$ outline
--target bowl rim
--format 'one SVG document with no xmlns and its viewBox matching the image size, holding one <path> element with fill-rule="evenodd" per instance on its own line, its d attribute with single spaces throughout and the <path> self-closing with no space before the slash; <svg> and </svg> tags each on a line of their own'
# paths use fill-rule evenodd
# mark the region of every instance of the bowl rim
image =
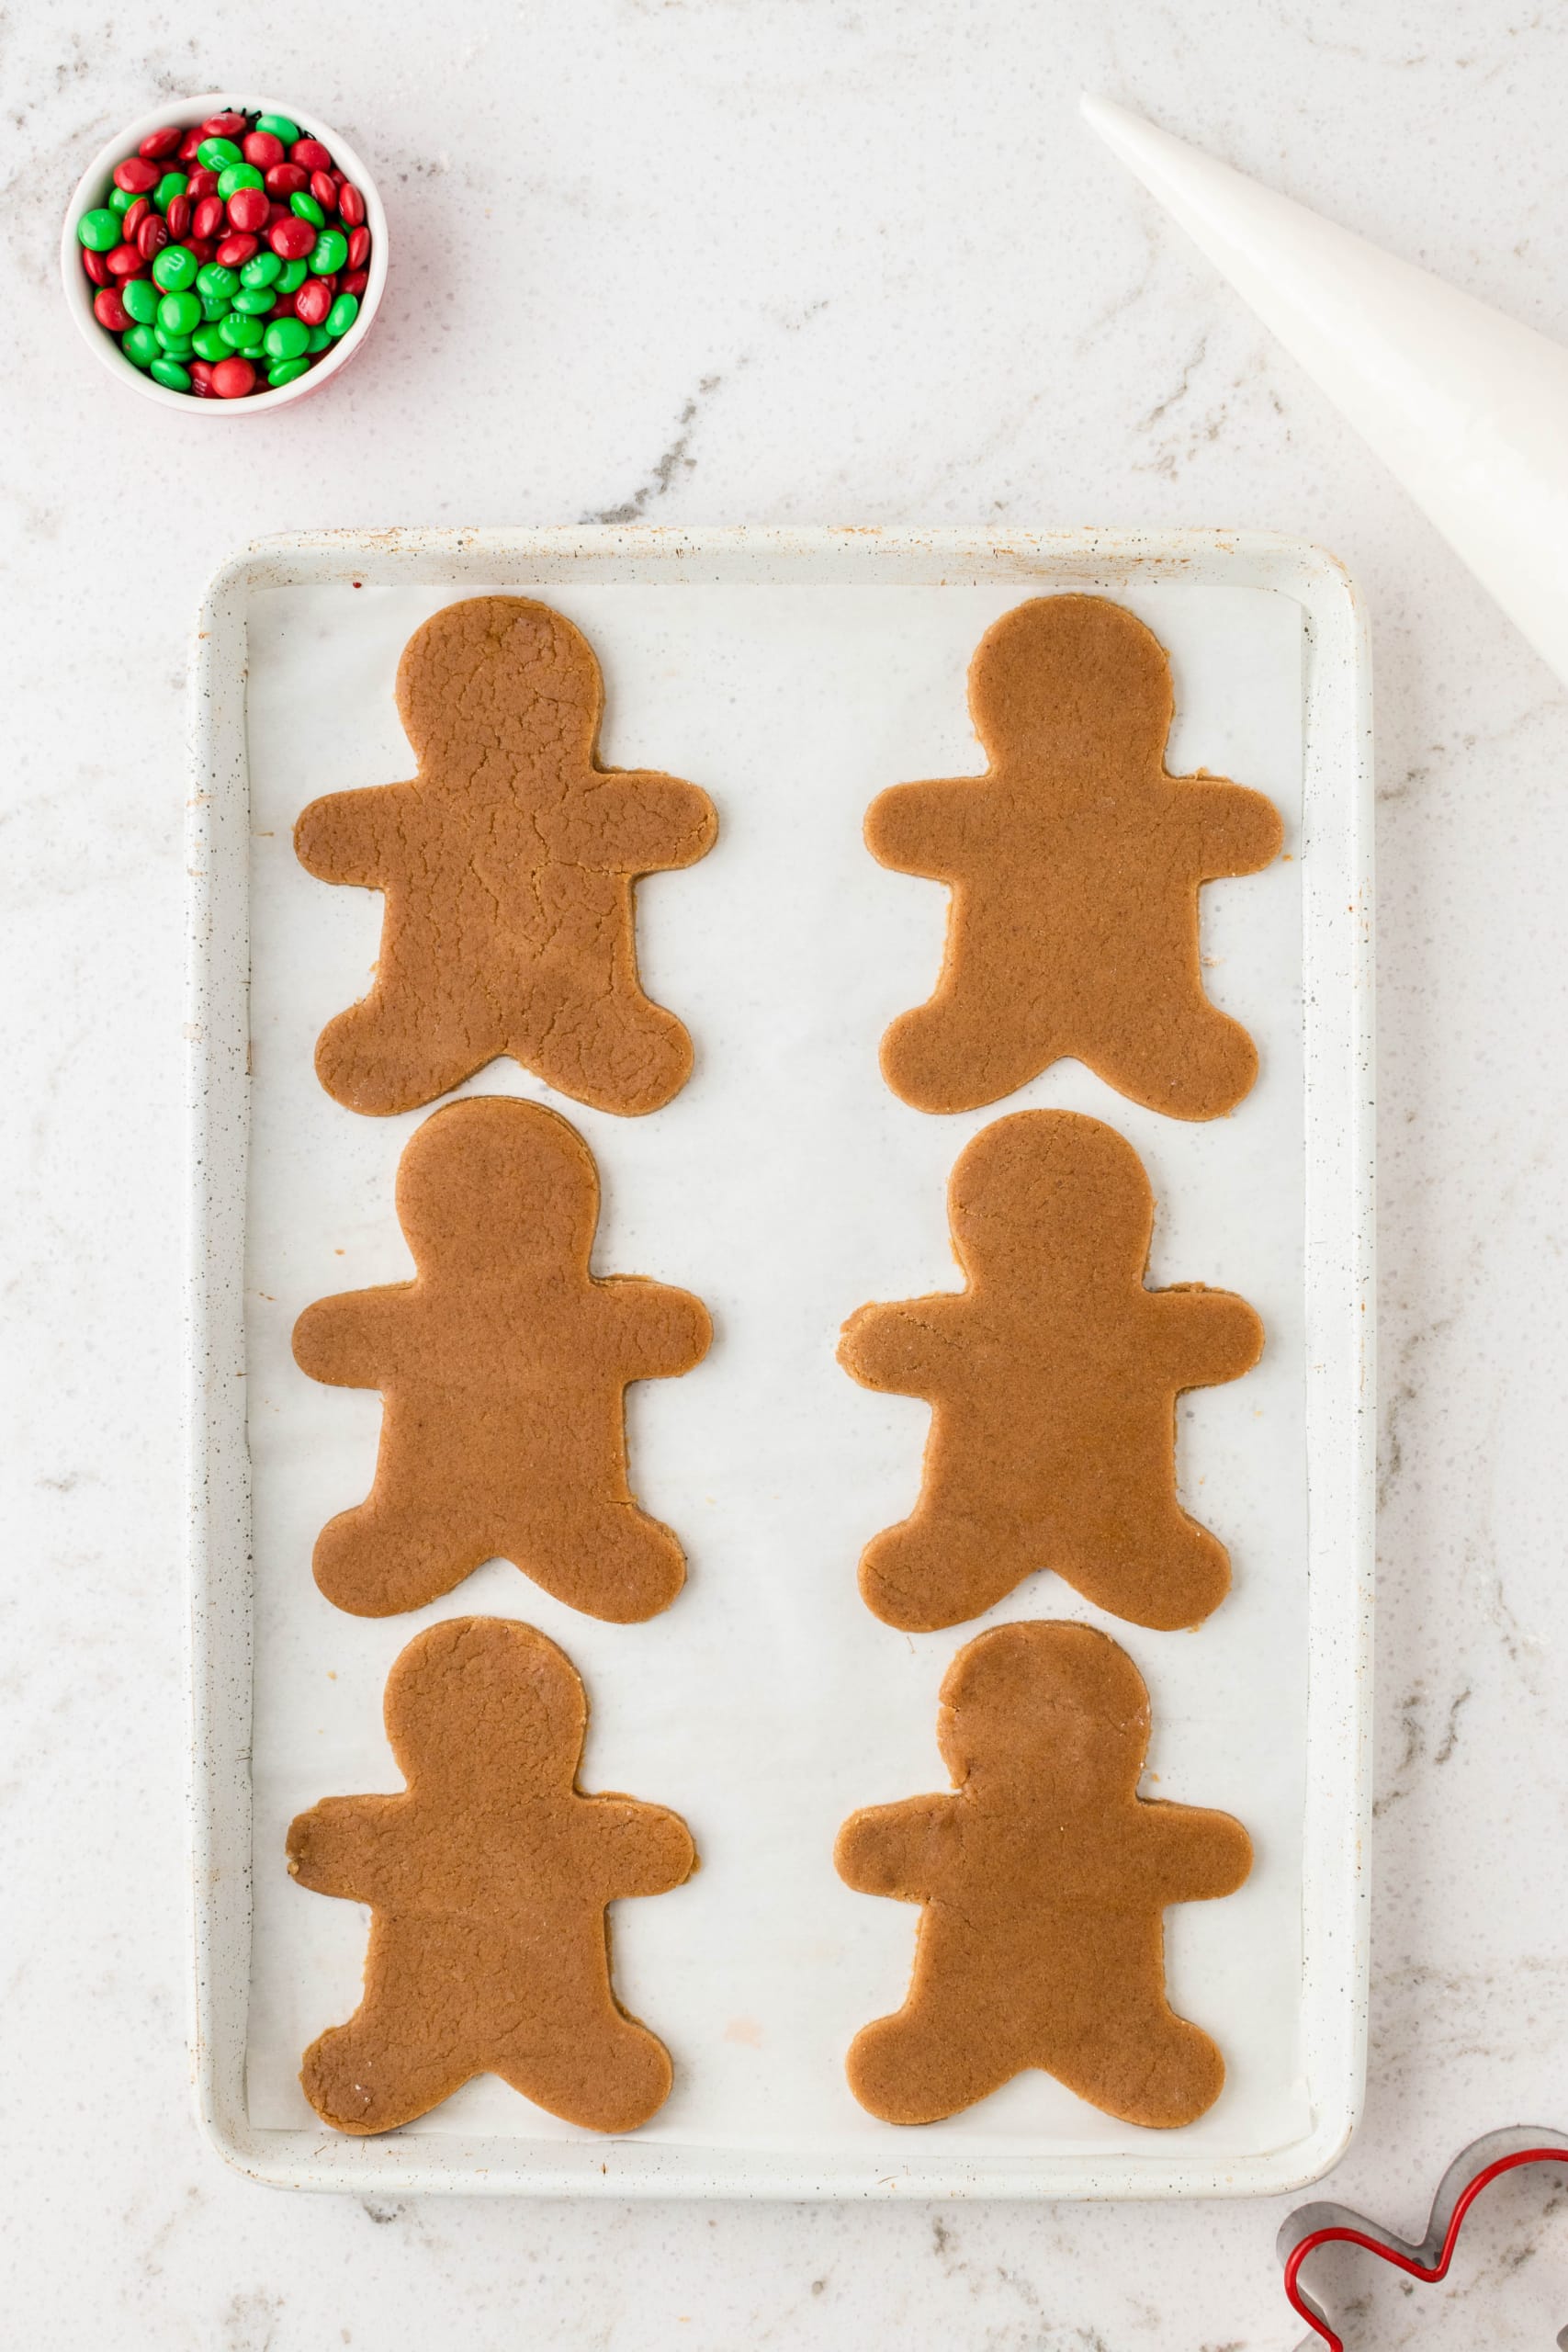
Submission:
<svg viewBox="0 0 1568 2352">
<path fill-rule="evenodd" d="M 62 276 L 68 307 L 96 357 L 108 372 L 146 397 L 185 412 L 235 416 L 268 412 L 321 389 L 358 351 L 378 311 L 387 275 L 388 239 L 385 209 L 374 180 L 352 145 L 323 119 L 289 101 L 237 93 L 209 92 L 168 100 L 129 121 L 103 144 L 78 180 L 65 211 L 61 242 Z M 282 115 L 331 149 L 334 162 L 364 194 L 372 241 L 368 278 L 356 320 L 333 350 L 295 381 L 237 400 L 199 399 L 160 384 L 123 356 L 115 338 L 97 322 L 91 304 L 96 289 L 80 265 L 77 226 L 84 213 L 105 200 L 114 165 L 156 129 L 177 125 L 186 130 L 229 107 Z"/>
</svg>

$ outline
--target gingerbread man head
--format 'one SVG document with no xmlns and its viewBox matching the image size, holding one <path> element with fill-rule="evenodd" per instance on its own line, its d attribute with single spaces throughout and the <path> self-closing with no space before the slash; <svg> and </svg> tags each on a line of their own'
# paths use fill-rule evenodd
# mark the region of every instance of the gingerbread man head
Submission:
<svg viewBox="0 0 1568 2352">
<path fill-rule="evenodd" d="M 954 1781 L 983 1797 L 991 1790 L 1013 1801 L 1021 1786 L 1044 1791 L 1074 1806 L 1135 1795 L 1151 1734 L 1147 1690 L 1134 1662 L 1109 1636 L 1086 1625 L 1055 1621 L 1010 1623 L 981 1635 L 958 1654 L 942 1684 L 937 1741 Z"/>
<path fill-rule="evenodd" d="M 495 1268 L 502 1258 L 554 1270 L 565 1262 L 587 1272 L 600 1204 L 593 1159 L 567 1121 L 545 1106 L 511 1098 L 479 1097 L 443 1107 L 422 1125 L 403 1150 L 397 1175 L 396 1200 L 399 1220 L 423 1276 L 460 1280 Z"/>
<path fill-rule="evenodd" d="M 1174 706 L 1168 662 L 1154 634 L 1126 608 L 1099 596 L 1062 594 L 1031 599 L 1007 614 L 987 631 L 971 662 L 968 691 L 971 717 L 993 771 L 1002 774 L 1039 771 L 1037 783 L 1060 794 L 1080 778 L 1102 783 L 1111 776 L 1122 791 L 1139 777 L 1160 774 Z"/>
<path fill-rule="evenodd" d="M 541 1633 L 523 1623 L 492 1619 L 452 1619 L 435 1624 L 407 1645 L 394 1664 L 386 1687 L 385 1719 L 396 1758 L 409 1783 L 444 1792 L 448 1798 L 483 1800 L 487 1792 L 528 1790 L 529 1793 L 571 1795 L 585 1738 L 587 1713 L 583 1686 L 567 1657 Z"/>
<path fill-rule="evenodd" d="M 397 689 L 399 709 L 424 782 L 448 781 L 470 790 L 493 763 L 498 786 L 507 786 L 522 773 L 590 768 L 603 706 L 603 684 L 595 655 L 581 633 L 559 613 L 530 599 L 488 596 L 453 604 L 433 616 L 410 639 L 400 662 Z"/>
<path fill-rule="evenodd" d="M 1108 1125 L 1070 1112 L 1041 1110 L 1011 1114 L 985 1128 L 960 1156 L 949 1183 L 950 1225 L 955 1252 L 971 1282 L 1024 1295 L 1045 1290 L 1057 1299 L 1065 1287 L 1091 1294 L 1110 1283 L 1142 1283 L 1152 1233 L 1154 1194 L 1134 1147 Z"/>
</svg>

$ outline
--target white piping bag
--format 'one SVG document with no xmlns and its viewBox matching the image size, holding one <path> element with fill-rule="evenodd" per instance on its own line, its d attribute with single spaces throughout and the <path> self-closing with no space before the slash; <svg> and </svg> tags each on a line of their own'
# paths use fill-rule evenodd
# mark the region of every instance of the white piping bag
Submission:
<svg viewBox="0 0 1568 2352">
<path fill-rule="evenodd" d="M 1084 118 L 1191 236 L 1371 446 L 1565 684 L 1568 681 L 1568 349 L 1108 102 L 1086 96 Z"/>
</svg>

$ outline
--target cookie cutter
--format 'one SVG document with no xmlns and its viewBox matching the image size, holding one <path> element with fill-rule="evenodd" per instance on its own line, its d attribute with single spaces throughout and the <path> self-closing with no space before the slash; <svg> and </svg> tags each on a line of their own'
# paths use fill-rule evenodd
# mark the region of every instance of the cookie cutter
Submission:
<svg viewBox="0 0 1568 2352">
<path fill-rule="evenodd" d="M 1422 2283 L 1438 2283 L 1446 2277 L 1464 2220 L 1475 2200 L 1495 2179 L 1528 2165 L 1552 2163 L 1568 2166 L 1568 2132 L 1523 2125 L 1487 2133 L 1466 2147 L 1447 2168 L 1433 2201 L 1426 2236 L 1414 2244 L 1348 2207 L 1325 2200 L 1300 2207 L 1282 2223 L 1277 2242 L 1288 2301 L 1313 2331 L 1297 2347 L 1297 2352 L 1345 2352 L 1344 2341 L 1319 2303 L 1306 2290 L 1299 2275 L 1307 2257 L 1326 2243 L 1347 2243 L 1371 2252 Z M 1568 2352 L 1568 2326 L 1556 2338 L 1561 2352 Z"/>
</svg>

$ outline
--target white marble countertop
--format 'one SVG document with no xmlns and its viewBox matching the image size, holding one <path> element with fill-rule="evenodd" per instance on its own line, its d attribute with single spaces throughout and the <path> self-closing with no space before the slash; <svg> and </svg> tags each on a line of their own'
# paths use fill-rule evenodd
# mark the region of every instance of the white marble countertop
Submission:
<svg viewBox="0 0 1568 2352">
<path fill-rule="evenodd" d="M 1378 662 L 1383 1421 L 1372 2052 L 1365 2123 L 1329 2190 L 1414 2230 L 1444 2162 L 1473 2133 L 1518 2120 L 1568 2122 L 1568 1747 L 1562 1738 L 1568 967 L 1561 925 L 1568 838 L 1568 699 L 1317 394 L 1075 119 L 1081 87 L 1116 96 L 1550 333 L 1568 336 L 1562 126 L 1568 16 L 1480 0 L 1095 6 L 1095 0 L 540 0 L 446 15 L 398 0 L 332 13 L 281 0 L 208 46 L 190 10 L 94 11 L 77 1 L 19 17 L 6 51 L 6 428 L 0 443 L 9 738 L 0 839 L 0 1057 L 6 1073 L 4 1351 L 6 2055 L 7 2333 L 20 2345 L 219 2352 L 547 2345 L 634 2352 L 858 2346 L 1284 2352 L 1296 2339 L 1271 2250 L 1282 2203 L 1088 2208 L 604 2207 L 286 2197 L 227 2173 L 197 2138 L 186 2082 L 180 1383 L 183 660 L 199 585 L 220 557 L 254 533 L 301 526 L 578 520 L 1252 524 L 1319 538 L 1350 564 L 1372 610 Z M 392 288 L 367 355 L 321 399 L 254 424 L 177 418 L 114 390 L 76 342 L 57 287 L 57 218 L 77 169 L 119 119 L 231 74 L 339 120 L 378 166 L 396 232 Z M 1465 2343 L 1545 2347 L 1568 2311 L 1564 2238 L 1521 2265 L 1544 2208 L 1522 2193 L 1493 2245 Z M 1414 2341 L 1400 2301 L 1362 2345 Z"/>
</svg>

